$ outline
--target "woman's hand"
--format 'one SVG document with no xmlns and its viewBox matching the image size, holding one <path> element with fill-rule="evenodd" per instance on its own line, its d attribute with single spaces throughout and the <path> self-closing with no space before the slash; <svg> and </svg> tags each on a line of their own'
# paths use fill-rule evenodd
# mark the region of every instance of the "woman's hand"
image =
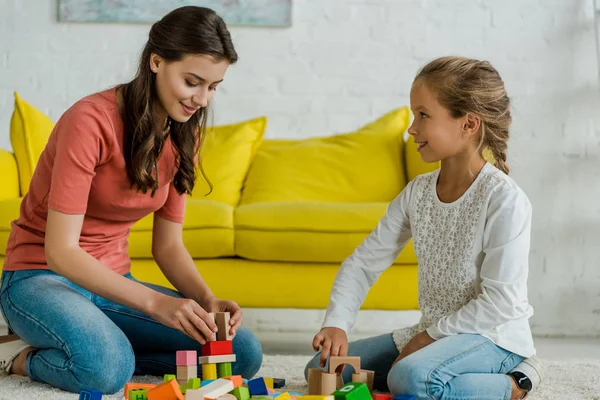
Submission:
<svg viewBox="0 0 600 400">
<path fill-rule="evenodd" d="M 241 309 L 236 302 L 229 300 L 220 300 L 215 297 L 210 297 L 204 301 L 202 305 L 207 312 L 230 312 L 230 320 L 229 322 L 231 326 L 230 335 L 233 337 L 240 327 L 241 327 L 243 319 L 243 314 Z"/>
<path fill-rule="evenodd" d="M 317 352 L 322 345 L 322 349 L 320 357 L 320 366 L 324 367 L 329 356 L 347 356 L 348 344 L 347 336 L 344 330 L 338 328 L 326 327 L 316 334 L 313 340 L 312 347 Z"/>
<path fill-rule="evenodd" d="M 412 338 L 404 347 L 397 358 L 392 365 L 393 366 L 402 359 L 415 352 L 427 346 L 435 341 L 435 339 L 431 338 L 425 330 Z"/>
<path fill-rule="evenodd" d="M 189 299 L 172 297 L 167 295 L 161 295 L 153 305 L 150 316 L 164 325 L 179 330 L 192 338 L 202 344 L 216 339 L 217 326 L 211 318 L 205 308 L 201 307 L 196 301 Z"/>
</svg>

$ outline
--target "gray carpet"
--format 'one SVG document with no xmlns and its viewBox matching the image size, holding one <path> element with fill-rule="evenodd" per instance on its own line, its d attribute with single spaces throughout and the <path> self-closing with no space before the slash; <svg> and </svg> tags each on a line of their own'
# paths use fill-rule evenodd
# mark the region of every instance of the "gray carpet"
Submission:
<svg viewBox="0 0 600 400">
<path fill-rule="evenodd" d="M 541 388 L 529 398 L 533 400 L 555 400 L 559 399 L 572 400 L 584 399 L 589 400 L 600 400 L 600 360 L 577 360 L 573 361 L 547 362 L 547 377 Z M 306 393 L 307 387 L 302 375 L 305 364 L 309 360 L 309 356 L 273 356 L 265 355 L 262 368 L 258 375 L 265 377 L 281 377 L 286 379 L 286 386 L 283 390 Z M 56 400 L 78 399 L 78 395 L 64 392 L 42 384 L 34 383 L 23 377 L 9 376 L 11 377 L 0 378 L 0 400 L 31 399 Z M 148 382 L 157 383 L 161 381 L 158 377 L 134 377 L 136 382 Z M 122 393 L 111 396 L 103 396 L 103 399 L 122 399 Z"/>
</svg>

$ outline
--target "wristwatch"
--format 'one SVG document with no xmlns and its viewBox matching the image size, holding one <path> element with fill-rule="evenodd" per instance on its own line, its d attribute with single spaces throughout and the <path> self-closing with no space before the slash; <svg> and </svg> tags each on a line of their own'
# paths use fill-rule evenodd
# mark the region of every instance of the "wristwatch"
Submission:
<svg viewBox="0 0 600 400">
<path fill-rule="evenodd" d="M 530 379 L 523 373 L 519 371 L 514 371 L 509 373 L 514 379 L 516 383 L 519 388 L 528 392 L 530 392 L 532 388 L 532 383 Z"/>
</svg>

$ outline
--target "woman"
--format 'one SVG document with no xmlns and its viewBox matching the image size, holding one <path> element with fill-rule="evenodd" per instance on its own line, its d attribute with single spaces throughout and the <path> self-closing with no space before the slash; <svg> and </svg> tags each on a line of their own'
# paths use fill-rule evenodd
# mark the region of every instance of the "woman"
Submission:
<svg viewBox="0 0 600 400">
<path fill-rule="evenodd" d="M 197 155 L 204 138 L 208 106 L 229 65 L 238 60 L 224 21 L 210 9 L 190 6 L 174 10 L 152 26 L 135 78 L 129 83 L 83 98 L 66 111 L 57 123 L 39 160 L 28 192 L 22 202 L 19 219 L 13 222 L 3 269 L 0 303 L 6 321 L 18 337 L 5 338 L 0 346 L 0 365 L 5 373 L 19 374 L 73 393 L 90 386 L 106 393 L 115 393 L 135 374 L 162 375 L 176 371 L 175 351 L 201 349 L 201 345 L 215 338 L 216 325 L 208 316 L 209 312 L 225 311 L 231 313 L 231 332 L 237 360 L 232 372 L 249 378 L 257 372 L 262 362 L 262 350 L 256 337 L 242 326 L 242 311 L 235 302 L 217 299 L 200 276 L 181 238 L 186 196 L 194 187 Z M 137 281 L 130 273 L 127 243 L 130 226 L 150 213 L 154 213 L 152 253 L 157 264 L 177 291 Z"/>
</svg>

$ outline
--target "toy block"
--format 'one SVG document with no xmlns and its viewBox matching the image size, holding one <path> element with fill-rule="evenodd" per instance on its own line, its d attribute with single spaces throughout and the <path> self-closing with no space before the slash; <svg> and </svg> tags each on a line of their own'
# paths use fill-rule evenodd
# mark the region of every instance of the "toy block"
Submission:
<svg viewBox="0 0 600 400">
<path fill-rule="evenodd" d="M 297 399 L 304 400 L 334 400 L 334 397 L 331 395 L 327 396 L 321 395 L 305 395 L 297 398 Z"/>
<path fill-rule="evenodd" d="M 190 379 L 199 377 L 198 376 L 197 365 L 193 365 L 195 366 L 177 366 L 177 379 L 180 383 L 181 384 L 185 385 Z"/>
<path fill-rule="evenodd" d="M 320 368 L 308 368 L 308 395 L 317 395 L 321 394 L 321 376 L 323 372 Z"/>
<path fill-rule="evenodd" d="M 416 400 L 416 397 L 411 395 L 401 394 L 400 394 L 396 396 L 395 395 L 394 400 Z"/>
<path fill-rule="evenodd" d="M 228 355 L 233 353 L 232 341 L 211 341 L 205 343 L 202 347 L 202 355 L 205 356 Z"/>
<path fill-rule="evenodd" d="M 392 400 L 391 395 L 387 394 L 373 394 L 372 397 L 373 400 Z"/>
<path fill-rule="evenodd" d="M 198 377 L 189 379 L 185 386 L 182 389 L 182 393 L 185 394 L 187 390 L 198 389 L 201 387 L 201 382 L 200 378 L 196 378 Z"/>
<path fill-rule="evenodd" d="M 293 392 L 293 391 L 291 392 L 287 392 L 291 395 L 289 396 L 298 397 L 303 396 L 303 394 L 298 392 Z"/>
<path fill-rule="evenodd" d="M 375 372 L 370 370 L 364 370 L 364 369 L 359 372 L 364 373 L 366 373 L 367 377 L 367 382 L 366 382 L 370 392 L 373 392 L 373 389 Z"/>
<path fill-rule="evenodd" d="M 129 400 L 128 396 L 130 391 L 136 389 L 144 389 L 148 390 L 152 389 L 158 385 L 154 384 L 147 384 L 139 383 L 127 382 L 124 386 L 124 396 L 126 400 Z"/>
<path fill-rule="evenodd" d="M 85 388 L 87 389 L 82 389 L 80 393 L 79 400 L 101 400 L 102 398 L 102 393 L 99 391 L 95 389 L 89 389 Z"/>
<path fill-rule="evenodd" d="M 234 354 L 228 354 L 226 355 L 206 356 L 202 356 L 198 358 L 198 363 L 201 364 L 205 364 L 209 363 L 216 364 L 228 362 L 233 363 L 231 362 L 236 362 L 236 355 Z"/>
<path fill-rule="evenodd" d="M 355 372 L 359 372 L 361 370 L 360 365 L 360 357 L 356 356 L 347 356 L 343 357 L 339 356 L 333 356 L 329 358 L 329 367 L 328 372 L 331 373 L 342 372 L 343 368 L 337 371 L 340 366 L 344 366 L 347 364 L 351 365 L 354 369 Z"/>
<path fill-rule="evenodd" d="M 248 381 L 248 388 L 250 392 L 251 396 L 255 396 L 266 395 L 268 394 L 267 388 L 264 380 L 261 376 L 260 378 L 256 378 Z"/>
<path fill-rule="evenodd" d="M 290 400 L 291 398 L 290 394 L 287 392 L 283 392 L 285 393 L 277 394 L 276 393 L 275 399 L 280 400 Z"/>
<path fill-rule="evenodd" d="M 216 399 L 221 400 L 237 400 L 237 398 L 233 395 L 229 393 L 226 394 L 221 396 L 220 396 Z"/>
<path fill-rule="evenodd" d="M 274 389 L 283 388 L 285 385 L 285 379 L 281 378 L 273 378 L 273 387 Z"/>
<path fill-rule="evenodd" d="M 163 383 L 167 382 L 171 380 L 177 380 L 177 376 L 175 375 L 169 374 L 165 374 L 163 378 Z"/>
<path fill-rule="evenodd" d="M 243 379 L 241 375 L 237 375 L 233 376 L 229 375 L 231 376 L 224 377 L 223 379 L 227 379 L 232 381 L 234 384 L 234 389 L 243 385 Z"/>
<path fill-rule="evenodd" d="M 133 400 L 147 400 L 147 389 L 133 389 L 129 391 L 128 395 L 128 399 Z"/>
<path fill-rule="evenodd" d="M 265 385 L 268 387 L 266 388 L 274 389 L 274 379 L 272 378 L 264 377 Z"/>
<path fill-rule="evenodd" d="M 250 393 L 247 387 L 242 386 L 238 386 L 231 392 L 237 399 L 238 400 L 249 400 L 250 398 Z"/>
<path fill-rule="evenodd" d="M 211 380 L 205 380 L 201 381 L 201 387 L 203 387 L 211 383 L 212 382 L 213 382 L 217 379 L 213 379 Z"/>
<path fill-rule="evenodd" d="M 182 394 L 179 386 L 176 381 L 172 380 L 159 385 L 154 388 L 149 390 L 146 394 L 148 400 L 184 400 L 183 394 Z"/>
<path fill-rule="evenodd" d="M 176 365 L 179 366 L 196 366 L 197 364 L 197 351 L 193 350 L 195 351 L 177 351 L 176 354 Z"/>
<path fill-rule="evenodd" d="M 216 364 L 202 364 L 201 368 L 202 370 L 202 380 L 213 380 L 217 379 L 217 368 Z"/>
<path fill-rule="evenodd" d="M 215 399 L 234 390 L 234 386 L 232 380 L 221 379 L 217 379 L 204 386 L 199 389 L 193 390 L 188 390 L 186 394 L 186 400 L 203 400 L 206 398 Z"/>
<path fill-rule="evenodd" d="M 320 395 L 330 395 L 336 391 L 337 387 L 337 373 L 328 373 L 322 372 L 321 377 L 321 382 Z"/>
<path fill-rule="evenodd" d="M 264 378 L 262 379 L 265 379 L 265 385 L 267 388 L 267 393 L 268 395 L 272 395 L 276 392 L 273 389 L 269 388 L 267 384 L 266 383 L 266 379 Z"/>
<path fill-rule="evenodd" d="M 230 312 L 219 312 L 215 314 L 215 321 L 218 328 L 217 339 L 219 341 L 227 341 L 232 340 L 232 336 L 230 333 L 231 328 L 230 321 Z"/>
<path fill-rule="evenodd" d="M 362 372 L 354 373 L 352 375 L 352 382 L 362 382 L 366 384 L 367 384 L 367 374 L 368 373 L 360 371 Z"/>
<path fill-rule="evenodd" d="M 368 389 L 366 383 L 360 382 L 349 382 L 341 388 L 333 393 L 335 400 L 372 400 L 371 394 Z"/>
<path fill-rule="evenodd" d="M 220 378 L 228 377 L 232 375 L 232 367 L 231 363 L 219 363 L 221 364 L 216 364 L 217 368 L 217 376 Z"/>
</svg>

